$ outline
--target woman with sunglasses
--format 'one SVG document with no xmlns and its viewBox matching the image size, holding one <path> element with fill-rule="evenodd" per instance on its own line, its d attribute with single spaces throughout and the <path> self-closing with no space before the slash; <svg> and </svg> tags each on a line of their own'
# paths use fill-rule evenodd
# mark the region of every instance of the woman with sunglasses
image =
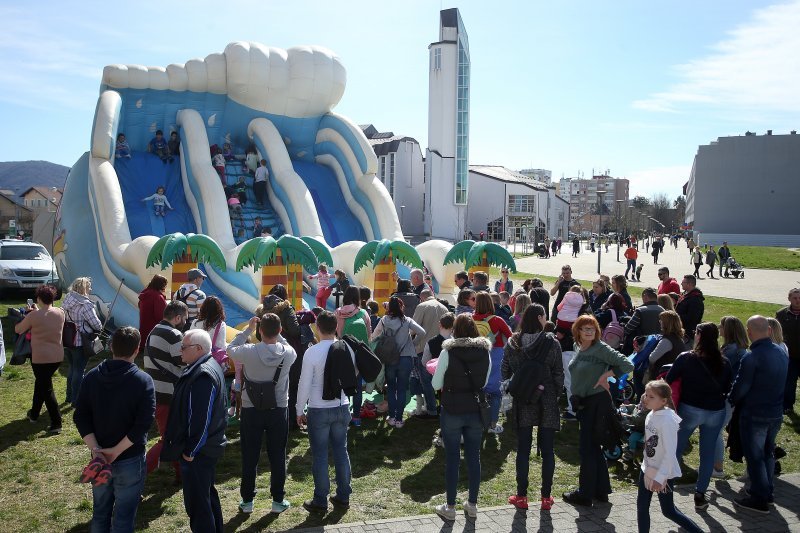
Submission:
<svg viewBox="0 0 800 533">
<path fill-rule="evenodd" d="M 457 315 L 464 313 L 473 314 L 475 309 L 476 293 L 471 289 L 463 289 L 458 293 L 457 300 L 457 305 L 454 313 Z"/>
<path fill-rule="evenodd" d="M 708 488 L 714 463 L 716 444 L 725 422 L 726 414 L 726 398 L 732 383 L 732 371 L 729 361 L 723 357 L 719 348 L 719 330 L 715 323 L 706 322 L 698 325 L 695 334 L 693 350 L 682 353 L 675 361 L 665 379 L 670 385 L 679 380 L 681 384 L 680 404 L 677 412 L 681 419 L 678 435 L 677 456 L 681 458 L 691 436 L 695 429 L 700 428 L 700 462 L 694 497 L 696 510 L 703 510 L 709 507 L 705 492 Z"/>
<path fill-rule="evenodd" d="M 513 282 L 508 278 L 509 274 L 509 270 L 506 268 L 502 268 L 500 272 L 501 274 L 501 279 L 495 282 L 495 292 L 499 293 L 504 291 L 510 293 L 508 294 L 513 294 Z"/>
</svg>

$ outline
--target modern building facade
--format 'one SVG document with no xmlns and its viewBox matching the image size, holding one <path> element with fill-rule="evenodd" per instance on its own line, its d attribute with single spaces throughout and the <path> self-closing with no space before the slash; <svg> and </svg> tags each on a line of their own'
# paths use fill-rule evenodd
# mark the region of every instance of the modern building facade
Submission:
<svg viewBox="0 0 800 533">
<path fill-rule="evenodd" d="M 378 170 L 376 177 L 383 183 L 393 200 L 404 235 L 419 236 L 423 234 L 424 205 L 425 193 L 424 164 L 420 145 L 414 138 L 395 134 L 391 132 L 380 132 L 370 124 L 360 126 L 378 159 Z"/>
<path fill-rule="evenodd" d="M 428 147 L 426 151 L 425 166 L 424 230 L 430 237 L 457 240 L 463 238 L 466 228 L 466 216 L 469 197 L 469 118 L 470 96 L 470 61 L 468 37 L 457 7 L 440 11 L 439 40 L 429 45 L 429 98 L 428 121 Z"/>
<path fill-rule="evenodd" d="M 800 137 L 793 131 L 787 135 L 772 135 L 771 129 L 766 135 L 747 134 L 743 136 L 721 137 L 707 145 L 699 145 L 686 189 L 686 222 L 693 230 L 696 242 L 719 244 L 723 241 L 736 245 L 800 246 L 800 211 L 797 204 L 800 197 Z"/>
<path fill-rule="evenodd" d="M 568 231 L 568 204 L 545 185 L 504 167 L 491 165 L 469 165 L 469 175 L 471 194 L 481 200 L 470 202 L 467 214 L 467 237 L 471 231 L 473 237 L 479 237 L 482 231 L 487 240 L 500 241 L 543 240 L 545 236 L 566 238 Z"/>
</svg>

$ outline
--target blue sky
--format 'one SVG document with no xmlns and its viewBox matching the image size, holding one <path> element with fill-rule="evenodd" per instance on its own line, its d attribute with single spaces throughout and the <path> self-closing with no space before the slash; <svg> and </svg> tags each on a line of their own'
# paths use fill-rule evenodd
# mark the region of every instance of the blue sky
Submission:
<svg viewBox="0 0 800 533">
<path fill-rule="evenodd" d="M 613 176 L 630 178 L 632 195 L 663 192 L 674 198 L 688 177 L 698 145 L 747 131 L 785 133 L 800 126 L 800 0 L 773 2 L 755 0 L 643 2 L 639 1 L 502 2 L 469 1 L 457 2 L 409 0 L 401 2 L 298 0 L 291 1 L 158 2 L 154 3 L 62 2 L 5 3 L 0 10 L 5 29 L 0 35 L 0 157 L 1 161 L 41 159 L 71 166 L 87 148 L 103 65 L 118 63 L 164 66 L 222 51 L 229 41 L 250 40 L 278 47 L 312 44 L 328 47 L 340 56 L 348 72 L 347 92 L 335 110 L 358 123 L 374 123 L 378 129 L 415 137 L 425 150 L 427 130 L 428 44 L 438 39 L 438 13 L 441 8 L 458 7 L 469 35 L 472 65 L 470 163 L 495 164 L 513 168 L 550 168 L 555 178 L 608 169 Z"/>
</svg>

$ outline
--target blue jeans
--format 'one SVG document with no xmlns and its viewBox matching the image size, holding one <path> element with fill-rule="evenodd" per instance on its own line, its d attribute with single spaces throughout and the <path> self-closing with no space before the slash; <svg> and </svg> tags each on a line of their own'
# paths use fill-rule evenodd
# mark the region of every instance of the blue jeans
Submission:
<svg viewBox="0 0 800 533">
<path fill-rule="evenodd" d="M 464 439 L 464 455 L 467 466 L 468 476 L 468 502 L 477 503 L 481 474 L 480 453 L 481 443 L 484 432 L 479 413 L 460 415 L 449 414 L 443 406 L 440 416 L 441 435 L 446 455 L 445 481 L 446 485 L 446 497 L 448 505 L 455 505 L 459 475 L 461 437 Z"/>
<path fill-rule="evenodd" d="M 189 462 L 181 458 L 180 461 L 183 490 L 184 506 L 189 518 L 191 531 L 216 532 L 223 533 L 223 520 L 220 499 L 214 484 L 216 464 L 220 458 L 206 456 L 201 453 L 194 457 L 193 461 Z"/>
<path fill-rule="evenodd" d="M 165 216 L 166 210 L 166 206 L 164 205 L 155 205 L 154 207 L 155 215 L 158 216 Z"/>
<path fill-rule="evenodd" d="M 725 447 L 724 436 L 724 432 L 720 430 L 720 434 L 717 440 L 715 451 L 715 456 L 714 460 L 715 464 L 724 464 L 724 453 Z M 723 424 L 723 428 L 727 427 L 732 417 L 733 412 L 733 408 L 730 403 L 726 401 L 726 413 L 725 418 Z"/>
<path fill-rule="evenodd" d="M 84 354 L 82 346 L 74 348 L 64 348 L 65 357 L 69 365 L 67 376 L 66 395 L 66 401 L 74 406 L 77 399 L 81 384 L 84 376 L 84 372 L 89 358 Z"/>
<path fill-rule="evenodd" d="M 427 414 L 432 415 L 438 414 L 436 399 L 435 393 L 432 386 L 432 376 L 425 368 L 421 361 L 421 355 L 413 358 L 413 362 L 419 375 L 419 384 L 424 397 Z"/>
<path fill-rule="evenodd" d="M 307 430 L 312 453 L 312 472 L 314 480 L 314 492 L 313 501 L 315 505 L 327 506 L 327 498 L 330 492 L 330 481 L 328 473 L 328 450 L 331 449 L 333 458 L 336 478 L 336 497 L 345 502 L 349 501 L 351 491 L 351 469 L 347 446 L 347 432 L 351 417 L 348 404 L 332 408 L 308 408 L 307 415 Z"/>
<path fill-rule="evenodd" d="M 398 420 L 402 420 L 407 398 L 407 393 L 412 365 L 412 357 L 401 356 L 396 364 L 385 366 L 385 371 L 387 392 L 388 412 L 387 416 Z"/>
<path fill-rule="evenodd" d="M 90 529 L 92 533 L 107 532 L 112 530 L 116 533 L 133 532 L 136 514 L 143 488 L 146 475 L 145 456 L 141 455 L 112 463 L 112 476 L 108 483 L 100 486 L 93 486 L 93 515 Z"/>
<path fill-rule="evenodd" d="M 760 503 L 766 503 L 773 494 L 773 480 L 775 464 L 774 454 L 776 437 L 782 424 L 782 418 L 764 418 L 747 416 L 743 414 L 740 419 L 740 433 L 743 451 L 747 467 L 747 471 L 750 481 L 750 493 L 752 498 Z"/>
<path fill-rule="evenodd" d="M 351 398 L 352 414 L 352 418 L 360 418 L 360 412 L 362 407 L 363 401 L 363 389 L 364 381 L 360 376 L 356 378 L 358 383 L 356 392 Z"/>
<path fill-rule="evenodd" d="M 706 410 L 681 403 L 678 408 L 678 414 L 682 419 L 678 433 L 678 440 L 676 454 L 679 462 L 688 444 L 689 438 L 698 426 L 700 427 L 699 442 L 700 464 L 698 470 L 698 478 L 696 484 L 696 492 L 703 493 L 707 490 L 712 472 L 717 441 L 724 424 L 726 413 L 724 408 L 717 411 Z"/>
<path fill-rule="evenodd" d="M 627 259 L 627 265 L 625 273 L 625 277 L 628 278 L 628 274 L 631 270 L 635 276 L 636 268 L 636 259 Z"/>
<path fill-rule="evenodd" d="M 258 463 L 261 451 L 262 437 L 266 437 L 266 449 L 270 467 L 270 491 L 273 501 L 282 502 L 285 496 L 286 464 L 286 456 L 288 433 L 288 407 L 278 407 L 266 410 L 258 410 L 253 407 L 241 409 L 240 434 L 242 469 L 240 491 L 241 498 L 245 502 L 252 502 L 256 492 L 255 488 Z"/>
<path fill-rule="evenodd" d="M 498 392 L 496 393 L 486 393 L 486 398 L 489 403 L 490 409 L 490 415 L 491 427 L 493 427 L 498 423 L 500 410 L 502 399 L 502 394 Z"/>
<path fill-rule="evenodd" d="M 669 491 L 658 493 L 659 504 L 663 515 L 688 531 L 695 533 L 701 533 L 704 531 L 689 518 L 676 508 L 674 504 L 674 480 L 668 480 Z M 653 492 L 649 491 L 644 485 L 644 473 L 640 472 L 638 484 L 637 509 L 638 532 L 642 533 L 646 533 L 650 531 L 650 508 Z"/>
</svg>

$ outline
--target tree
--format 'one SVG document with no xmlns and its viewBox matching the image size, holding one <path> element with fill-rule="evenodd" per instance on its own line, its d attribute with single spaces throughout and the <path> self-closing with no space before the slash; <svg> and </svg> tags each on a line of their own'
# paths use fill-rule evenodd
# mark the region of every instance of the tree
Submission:
<svg viewBox="0 0 800 533">
<path fill-rule="evenodd" d="M 404 241 L 383 239 L 379 241 L 374 240 L 367 243 L 361 248 L 355 257 L 353 271 L 356 273 L 371 262 L 374 269 L 373 298 L 379 303 L 387 301 L 396 288 L 392 282 L 391 273 L 395 271 L 397 262 L 420 269 L 424 266 L 416 249 Z M 379 314 L 383 315 L 386 311 L 379 305 Z"/>
<path fill-rule="evenodd" d="M 664 231 L 668 230 L 672 224 L 674 214 L 671 201 L 669 199 L 666 194 L 658 193 L 651 198 L 651 216 L 663 224 L 664 224 Z"/>
<path fill-rule="evenodd" d="M 631 202 L 633 207 L 641 211 L 648 209 L 650 206 L 650 199 L 640 195 L 633 198 Z"/>
<path fill-rule="evenodd" d="M 172 265 L 171 292 L 175 292 L 183 284 L 188 281 L 187 274 L 188 270 L 198 267 L 198 263 L 210 263 L 221 271 L 226 271 L 226 262 L 223 252 L 213 239 L 205 235 L 189 233 L 185 235 L 179 232 L 162 236 L 151 249 L 146 260 L 146 267 L 150 268 L 158 263 L 163 271 Z"/>
<path fill-rule="evenodd" d="M 678 227 L 685 222 L 686 200 L 683 195 L 679 195 L 672 204 L 676 210 L 676 223 Z"/>
</svg>

